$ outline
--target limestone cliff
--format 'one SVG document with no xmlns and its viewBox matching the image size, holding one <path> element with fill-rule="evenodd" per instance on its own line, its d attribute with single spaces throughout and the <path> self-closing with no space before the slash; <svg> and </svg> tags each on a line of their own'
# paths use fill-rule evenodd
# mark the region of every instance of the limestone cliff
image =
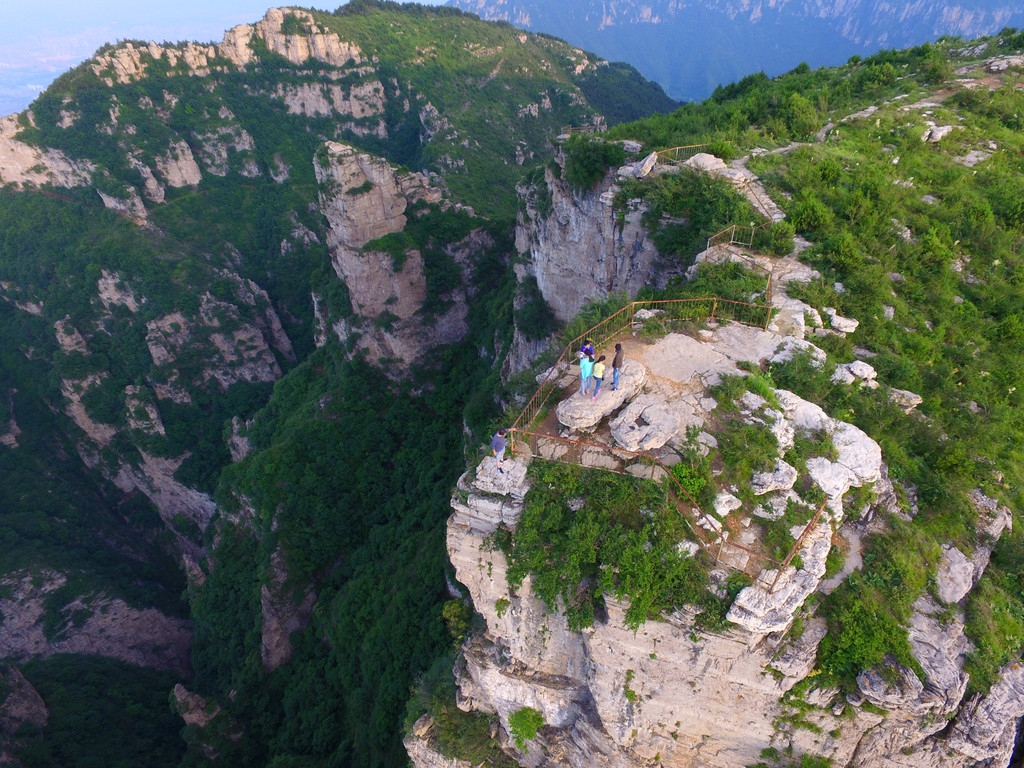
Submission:
<svg viewBox="0 0 1024 768">
<path fill-rule="evenodd" d="M 570 320 L 587 301 L 620 292 L 633 296 L 644 286 L 660 286 L 671 276 L 655 265 L 659 255 L 640 220 L 645 209 L 639 205 L 631 206 L 627 212 L 616 212 L 611 204 L 618 189 L 614 182 L 615 171 L 610 172 L 598 186 L 584 193 L 574 192 L 567 183 L 547 168 L 541 181 L 519 190 L 526 209 L 520 213 L 516 231 L 517 252 L 529 254 L 523 272 L 535 277 L 542 295 L 561 323 Z"/>
<path fill-rule="evenodd" d="M 70 187 L 89 183 L 94 166 L 91 162 L 71 160 L 60 150 L 37 148 L 18 140 L 15 135 L 22 129 L 17 115 L 11 115 L 0 119 L 0 181 L 11 184 L 40 186 L 45 183 L 60 187 Z"/>
<path fill-rule="evenodd" d="M 940 620 L 964 594 L 940 569 L 939 589 L 948 603 L 944 609 L 927 597 L 917 603 L 910 644 L 925 673 L 923 682 L 899 664 L 860 673 L 860 693 L 843 698 L 836 689 L 815 689 L 816 651 L 827 629 L 806 601 L 815 591 L 835 587 L 821 582 L 834 532 L 870 528 L 870 514 L 844 523 L 841 499 L 850 487 L 873 482 L 877 491 L 886 483 L 878 446 L 851 425 L 827 419 L 817 407 L 783 391 L 775 391 L 783 410 L 769 415 L 763 402 L 747 398 L 750 416 L 769 422 L 780 444 L 801 429 L 823 429 L 832 435 L 839 455 L 807 461 L 809 473 L 828 498 L 825 514 L 802 542 L 800 568 L 790 566 L 771 590 L 766 586 L 775 571 L 762 572 L 755 583 L 741 592 L 729 612 L 732 628 L 719 634 L 700 630 L 695 612 L 685 607 L 631 630 L 624 623 L 625 606 L 606 595 L 607 618 L 582 631 L 571 631 L 563 614 L 549 608 L 531 592 L 529 577 L 517 591 L 508 588 L 506 556 L 486 541 L 499 525 L 515 528 L 529 488 L 526 457 L 507 462 L 502 475 L 490 458 L 460 478 L 448 527 L 448 551 L 460 582 L 465 585 L 487 628 L 464 645 L 465 669 L 460 678 L 460 707 L 497 714 L 506 735 L 509 715 L 525 706 L 541 712 L 545 724 L 526 752 L 504 738 L 505 747 L 523 765 L 669 766 L 730 768 L 755 764 L 764 748 L 830 757 L 835 766 L 878 767 L 1007 765 L 1024 703 L 1021 664 L 1010 664 L 989 694 L 964 702 L 963 656 L 967 645 L 961 623 Z M 684 431 L 686 422 L 701 424 L 715 409 L 701 413 L 699 396 L 690 406 L 672 403 L 685 391 L 665 384 L 672 371 L 727 372 L 731 360 L 749 359 L 756 346 L 712 338 L 699 343 L 706 349 L 669 338 L 644 353 L 656 400 L 667 406 L 670 437 Z M 792 499 L 796 473 L 782 470 L 752 480 L 766 502 L 752 512 L 759 516 Z M 974 498 L 987 523 L 981 538 L 991 542 L 1007 526 L 1010 513 L 979 493 Z M 719 568 L 745 567 L 726 546 L 720 553 Z M 644 387 L 631 385 L 623 375 L 624 399 L 637 399 Z M 421 742 L 409 750 L 420 766 L 436 758 L 415 757 L 427 748 Z M 966 567 L 966 590 L 977 580 L 973 564 Z M 796 615 L 802 615 L 801 633 L 788 632 Z M 601 458 L 584 453 L 583 462 L 603 466 Z M 722 513 L 745 506 L 735 497 Z M 961 561 L 947 555 L 947 574 Z M 779 337 L 759 339 L 770 351 Z M 624 403 L 620 398 L 602 409 L 614 411 Z M 563 423 L 572 419 L 569 411 L 558 416 Z M 642 376 L 639 363 L 628 375 Z"/>
<path fill-rule="evenodd" d="M 123 397 L 125 425 L 108 424 L 91 416 L 83 401 L 93 388 L 102 387 L 109 377 L 104 372 L 61 380 L 66 413 L 82 432 L 77 451 L 89 467 L 98 467 L 123 492 L 141 491 L 152 502 L 174 538 L 178 550 L 197 559 L 203 548 L 175 521 L 186 520 L 198 531 L 205 529 L 216 508 L 209 495 L 183 484 L 174 476 L 189 454 L 163 455 L 150 444 L 167 437 L 158 406 L 161 400 L 181 405 L 192 405 L 192 392 L 198 389 L 223 391 L 240 382 L 252 383 L 277 381 L 282 374 L 278 359 L 295 360 L 294 350 L 266 293 L 253 282 L 225 269 L 217 274 L 231 288 L 221 299 L 207 291 L 200 296 L 195 312 L 174 311 L 147 321 L 145 341 L 154 374 L 145 384 L 125 386 Z M 125 308 L 132 316 L 147 313 L 147 297 L 139 294 L 116 272 L 102 270 L 96 285 L 96 302 L 104 314 L 88 328 L 78 329 L 66 318 L 54 323 L 55 339 L 63 351 L 89 358 L 98 333 L 102 335 L 115 307 Z M 117 434 L 126 434 L 137 447 L 137 454 L 112 454 L 108 449 Z"/>
<path fill-rule="evenodd" d="M 359 47 L 322 28 L 307 10 L 270 8 L 261 21 L 228 29 L 221 44 L 185 43 L 177 46 L 128 42 L 97 54 L 87 66 L 108 87 L 142 81 L 153 68 L 183 77 L 207 77 L 255 67 L 263 54 L 280 55 L 297 66 L 311 59 L 333 68 L 349 68 L 363 81 L 353 86 L 324 83 L 293 85 L 278 84 L 275 91 L 266 95 L 282 102 L 290 113 L 312 117 L 327 116 L 341 118 L 339 129 L 386 139 L 387 129 L 381 116 L 384 112 L 383 87 L 371 67 L 362 66 L 365 59 Z M 100 191 L 104 206 L 140 219 L 147 217 L 142 199 L 163 203 L 167 188 L 196 187 L 205 173 L 226 176 L 232 155 L 241 158 L 237 168 L 244 177 L 261 174 L 253 159 L 254 139 L 225 107 L 209 124 L 209 130 L 176 136 L 148 160 L 125 145 L 128 163 L 143 179 L 142 189 L 128 188 L 124 197 Z M 59 150 L 35 147 L 17 135 L 35 119 L 30 110 L 21 116 L 12 115 L 0 121 L 0 181 L 17 185 L 71 187 L 91 184 L 98 168 L 87 160 L 72 160 Z M 137 106 L 167 117 L 179 101 L 175 95 L 165 92 L 162 103 L 144 95 Z M 136 127 L 121 120 L 115 96 L 108 124 L 99 128 L 108 133 L 134 135 Z M 61 111 L 59 126 L 70 129 L 81 117 L 81 112 L 70 105 Z"/>
<path fill-rule="evenodd" d="M 470 255 L 482 245 L 482 235 L 475 234 L 447 249 L 461 271 L 459 285 L 445 293 L 448 308 L 435 317 L 425 317 L 422 311 L 428 292 L 428 281 L 423 254 L 410 244 L 387 245 L 381 239 L 401 232 L 406 227 L 408 206 L 417 202 L 450 205 L 422 173 L 397 173 L 388 163 L 337 142 L 327 142 L 314 162 L 320 193 L 320 208 L 328 222 L 327 243 L 335 272 L 348 288 L 352 314 L 342 318 L 321 318 L 321 328 L 329 325 L 341 341 L 351 339 L 375 363 L 392 363 L 402 372 L 432 347 L 457 341 L 466 333 Z"/>
<path fill-rule="evenodd" d="M 763 750 L 824 756 L 847 768 L 1007 765 L 1024 705 L 1019 663 L 1003 668 L 1002 680 L 985 695 L 963 701 L 967 683 L 962 601 L 986 567 L 993 543 L 1010 524 L 1010 511 L 976 490 L 970 498 L 981 517 L 977 545 L 970 557 L 954 547 L 944 548 L 935 595 L 918 599 L 910 628 L 910 647 L 923 671 L 922 680 L 891 658 L 880 667 L 860 672 L 857 693 L 844 697 L 836 688 L 815 688 L 818 647 L 828 630 L 809 598 L 832 590 L 859 565 L 860 537 L 881 529 L 873 509 L 898 510 L 879 446 L 860 430 L 787 391 L 774 390 L 771 402 L 748 391 L 739 402 L 741 420 L 769 428 L 782 455 L 800 438 L 827 437 L 832 453 L 808 458 L 800 471 L 778 458 L 772 470 L 755 474 L 748 482 L 756 503 L 744 502 L 737 487 L 720 487 L 712 513 L 696 521 L 695 538 L 716 541 L 712 577 L 722 584 L 731 571 L 746 570 L 755 580 L 738 594 L 727 613 L 731 628 L 720 633 L 701 630 L 695 610 L 685 606 L 633 630 L 625 625 L 626 606 L 605 594 L 607 617 L 580 631 L 571 630 L 565 617 L 532 594 L 529 577 L 514 591 L 508 585 L 506 556 L 487 539 L 500 527 L 515 529 L 528 491 L 527 456 L 506 463 L 503 475 L 489 458 L 460 479 L 448 528 L 448 555 L 487 628 L 464 645 L 465 666 L 459 677 L 459 706 L 499 716 L 504 749 L 523 765 L 670 766 L 732 768 L 756 763 Z M 827 357 L 803 335 L 845 335 L 857 322 L 832 313 L 830 329 L 808 327 L 819 312 L 787 296 L 784 286 L 772 297 L 778 311 L 767 329 L 714 323 L 692 335 L 674 334 L 646 343 L 633 334 L 618 391 L 603 393 L 598 402 L 576 395 L 578 373 L 557 371 L 559 437 L 535 441 L 531 450 L 540 457 L 658 478 L 665 472 L 614 450 L 641 451 L 671 463 L 676 452 L 716 445 L 715 426 L 722 424 L 717 403 L 705 389 L 751 366 L 782 362 L 802 351 L 819 367 Z M 798 557 L 786 566 L 757 566 L 757 529 L 816 494 L 826 499 L 806 527 L 793 529 Z M 509 716 L 525 706 L 540 711 L 545 725 L 527 752 L 509 738 Z M 879 389 L 874 368 L 858 360 L 837 366 L 831 378 L 835 385 Z M 765 268 L 787 279 L 810 280 L 814 274 L 791 259 L 757 258 Z M 409 738 L 409 751 L 419 765 L 443 764 L 427 738 Z M 847 567 L 825 580 L 828 552 L 841 541 L 847 551 Z M 852 488 L 872 488 L 870 505 L 850 511 L 842 500 Z M 914 393 L 882 390 L 882 394 L 912 411 L 919 399 Z M 681 540 L 679 550 L 694 553 L 702 544 Z M 572 439 L 583 439 L 582 450 L 572 448 Z"/>
</svg>

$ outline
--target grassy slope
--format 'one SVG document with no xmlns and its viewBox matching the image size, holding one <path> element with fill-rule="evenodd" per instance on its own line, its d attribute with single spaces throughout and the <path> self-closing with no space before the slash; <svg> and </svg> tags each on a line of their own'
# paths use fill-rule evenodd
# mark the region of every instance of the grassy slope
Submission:
<svg viewBox="0 0 1024 768">
<path fill-rule="evenodd" d="M 776 380 L 860 426 L 880 442 L 893 477 L 905 487 L 916 487 L 921 510 L 911 525 L 892 520 L 892 532 L 868 543 L 866 567 L 824 603 L 832 628 L 818 658 L 821 669 L 850 684 L 858 669 L 878 662 L 889 648 L 908 650 L 903 629 L 917 595 L 933 588 L 939 544 L 954 543 L 969 553 L 977 543 L 975 514 L 964 496 L 974 486 L 1010 505 L 1020 524 L 1024 422 L 1021 397 L 1024 289 L 1024 221 L 1019 204 L 1024 183 L 1019 119 L 1024 101 L 1014 86 L 1021 76 L 1010 72 L 997 90 L 965 88 L 951 79 L 956 46 L 949 44 L 882 54 L 832 70 L 799 70 L 772 81 L 758 75 L 719 91 L 710 102 L 613 130 L 613 135 L 641 137 L 652 148 L 705 141 L 731 142 L 738 150 L 808 139 L 822 125 L 871 104 L 882 108 L 869 118 L 841 124 L 829 140 L 752 162 L 799 231 L 817 244 L 801 256 L 824 274 L 821 280 L 795 292 L 816 307 L 830 306 L 862 322 L 854 336 L 822 341 L 836 362 L 850 361 L 856 347 L 870 349 L 882 383 L 922 394 L 920 417 L 908 417 L 879 397 L 832 386 L 826 379 L 796 365 L 773 371 Z M 967 606 L 967 630 L 978 649 L 967 660 L 974 690 L 987 690 L 1001 664 L 1018 657 L 1024 644 L 1024 608 L 1016 569 L 1024 552 L 1020 534 L 1004 535 L 992 564 Z M 920 141 L 928 120 L 959 127 L 939 144 Z M 973 149 L 986 149 L 992 140 L 999 150 L 973 169 L 953 161 Z M 942 106 L 899 109 L 926 97 Z M 1012 51 L 1021 41 L 1009 38 L 1003 48 Z M 910 228 L 911 241 L 901 237 L 901 224 Z"/>
</svg>

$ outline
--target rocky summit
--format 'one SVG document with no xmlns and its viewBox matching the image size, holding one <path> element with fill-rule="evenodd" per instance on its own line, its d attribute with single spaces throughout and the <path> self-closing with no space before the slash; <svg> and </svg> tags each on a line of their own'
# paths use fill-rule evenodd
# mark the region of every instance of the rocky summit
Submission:
<svg viewBox="0 0 1024 768">
<path fill-rule="evenodd" d="M 862 673 L 856 696 L 814 685 L 816 649 L 825 635 L 825 622 L 814 614 L 812 595 L 836 587 L 823 581 L 830 550 L 841 543 L 844 530 L 870 532 L 875 512 L 894 500 L 879 446 L 855 426 L 835 419 L 792 392 L 771 390 L 772 402 L 748 390 L 738 402 L 742 421 L 768 425 L 782 454 L 791 449 L 795 438 L 826 434 L 836 447 L 833 456 L 806 459 L 808 483 L 824 492 L 824 513 L 800 533 L 799 566 L 760 570 L 729 607 L 729 632 L 702 632 L 693 610 L 685 607 L 647 622 L 638 632 L 625 625 L 624 606 L 608 598 L 606 619 L 577 632 L 530 589 L 530 580 L 511 586 L 505 554 L 487 543 L 500 528 L 515 529 L 529 493 L 528 455 L 506 463 L 504 475 L 489 458 L 461 477 L 448 524 L 448 553 L 458 577 L 486 622 L 486 629 L 464 647 L 466 663 L 459 675 L 460 708 L 496 713 L 505 731 L 514 733 L 508 719 L 525 706 L 539 711 L 546 726 L 526 748 L 507 740 L 506 748 L 529 766 L 537 753 L 548 756 L 540 764 L 638 765 L 653 761 L 672 766 L 731 766 L 753 764 L 767 743 L 827 755 L 839 766 L 969 766 L 991 759 L 1002 765 L 1010 758 L 1016 721 L 1024 711 L 1024 699 L 1015 681 L 1020 665 L 1010 665 L 1004 682 L 980 700 L 964 701 L 963 659 L 967 644 L 961 629 L 934 620 L 940 605 L 925 598 L 916 604 L 910 643 L 925 672 L 924 681 L 893 661 L 886 671 Z M 602 392 L 595 401 L 579 392 L 575 375 L 560 382 L 559 439 L 538 439 L 535 458 L 565 459 L 573 440 L 642 452 L 667 463 L 691 446 L 714 442 L 717 403 L 708 388 L 728 376 L 745 375 L 736 363 L 771 365 L 790 348 L 776 332 L 728 323 L 691 335 L 671 333 L 655 341 L 624 333 L 629 360 L 618 392 Z M 757 518 L 780 517 L 790 504 L 806 504 L 793 487 L 808 487 L 797 471 L 779 458 L 774 471 L 747 477 L 753 497 L 745 503 L 723 488 L 704 531 L 717 533 L 714 579 L 749 567 L 750 551 L 729 548 L 730 542 L 757 543 Z M 976 581 L 976 563 L 949 547 L 937 576 L 940 600 L 952 611 Z M 433 766 L 429 721 L 406 744 L 417 766 Z M 872 501 L 848 517 L 842 500 L 851 490 L 870 487 Z M 798 701 L 808 701 L 805 730 L 781 727 Z M 976 735 L 951 742 L 932 736 L 952 716 L 955 732 Z M 582 466 L 607 467 L 598 454 L 582 453 Z M 1000 508 L 988 524 L 999 530 L 1008 510 Z M 692 556 L 699 547 L 680 542 Z M 802 631 L 791 631 L 798 616 Z"/>
</svg>

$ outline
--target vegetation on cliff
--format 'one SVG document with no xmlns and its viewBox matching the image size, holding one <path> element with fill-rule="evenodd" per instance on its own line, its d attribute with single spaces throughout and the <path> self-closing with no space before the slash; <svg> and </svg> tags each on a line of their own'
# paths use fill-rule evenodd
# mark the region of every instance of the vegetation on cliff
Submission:
<svg viewBox="0 0 1024 768">
<path fill-rule="evenodd" d="M 636 116 L 632 91 L 606 85 L 606 73 L 637 90 L 627 67 L 598 67 L 596 59 L 559 41 L 520 32 L 449 9 L 354 1 L 334 13 L 310 12 L 319 28 L 359 47 L 363 61 L 294 63 L 255 40 L 256 60 L 243 67 L 215 54 L 207 71 L 133 40 L 141 70 L 120 83 L 112 68 L 98 75 L 91 59 L 57 79 L 19 120 L 18 139 L 94 167 L 92 188 L 7 190 L 0 200 L 0 321 L 9 344 L 0 352 L 0 432 L 13 423 L 18 447 L 1 446 L 4 574 L 16 577 L 46 568 L 72 577 L 49 601 L 46 625 L 54 639 L 86 611 L 63 611 L 75 598 L 105 595 L 183 615 L 184 576 L 171 557 L 181 541 L 197 550 L 203 536 L 194 520 L 179 514 L 165 524 L 142 493 L 125 494 L 108 479 L 156 462 L 183 462 L 170 470 L 184 487 L 213 493 L 230 456 L 231 418 L 240 426 L 270 401 L 249 435 L 256 451 L 226 477 L 217 495 L 226 510 L 257 508 L 260 525 L 234 527 L 223 518 L 210 534 L 206 583 L 190 595 L 196 628 L 196 686 L 230 710 L 210 727 L 222 735 L 222 759 L 260 762 L 273 751 L 363 765 L 400 763 L 400 722 L 410 683 L 445 646 L 437 622 L 444 597 L 442 529 L 448 489 L 463 460 L 464 423 L 481 432 L 496 412 L 497 358 L 511 338 L 514 284 L 508 262 L 516 183 L 525 169 L 548 158 L 560 127 L 597 119 L 580 85 L 599 95 L 603 107 Z M 312 159 L 324 141 L 338 139 L 434 177 L 456 200 L 496 219 L 484 245 L 469 253 L 468 278 L 479 296 L 470 310 L 471 332 L 461 347 L 424 353 L 414 382 L 396 386 L 346 357 L 335 341 L 314 356 L 314 293 L 331 323 L 352 312 L 348 292 L 331 267 Z M 280 552 L 295 588 L 312 581 L 319 597 L 314 624 L 291 665 L 266 678 L 260 658 L 261 594 L 271 554 Z M 428 210 L 411 206 L 406 236 L 425 261 L 427 295 L 420 312 L 424 323 L 435 322 L 461 273 L 446 246 L 487 223 L 452 209 Z M 265 369 L 235 376 L 220 357 L 261 342 L 276 339 L 258 361 Z M 285 14 L 282 35 L 309 34 L 306 18 Z M 65 415 L 71 396 L 78 397 L 89 437 Z M 285 703 L 263 706 L 280 681 L 295 679 Z M 195 761 L 208 760 L 198 742 L 219 740 L 189 728 Z M 535 300 L 522 311 L 546 325 L 546 307 Z M 97 57 L 126 52 L 124 42 L 102 48 Z M 324 651 L 317 631 L 327 631 L 335 651 Z M 233 741 L 240 725 L 248 732 L 244 749 Z M 41 734 L 53 754 L 64 747 Z M 286 376 L 271 396 L 271 377 Z M 318 398 L 336 398 L 325 413 Z"/>
<path fill-rule="evenodd" d="M 688 530 L 669 493 L 651 481 L 535 459 L 530 467 L 532 486 L 526 500 L 526 507 L 514 531 L 498 530 L 493 543 L 507 553 L 509 564 L 508 578 L 511 589 L 518 589 L 527 575 L 532 575 L 532 589 L 554 611 L 561 604 L 571 629 L 580 629 L 594 624 L 595 612 L 603 612 L 605 592 L 627 603 L 626 622 L 634 630 L 647 620 L 649 615 L 687 604 L 716 607 L 718 602 L 707 590 L 707 568 L 675 548 Z"/>
<path fill-rule="evenodd" d="M 400 727 L 413 681 L 451 651 L 441 612 L 448 595 L 443 533 L 451 486 L 512 396 L 498 376 L 516 324 L 533 341 L 549 332 L 552 318 L 535 280 L 517 295 L 508 225 L 515 210 L 513 186 L 553 153 L 550 142 L 564 124 L 591 120 L 595 112 L 579 94 L 597 86 L 593 58 L 561 43 L 443 9 L 401 9 L 389 3 L 355 2 L 314 20 L 377 59 L 361 66 L 295 65 L 266 51 L 244 72 L 218 60 L 209 76 L 187 76 L 154 59 L 141 80 L 108 86 L 85 65 L 66 74 L 38 100 L 21 137 L 97 165 L 96 188 L 123 201 L 146 184 L 135 160 L 150 166 L 179 140 L 201 157 L 207 131 L 226 127 L 250 135 L 253 148 L 227 151 L 226 167 L 141 202 L 151 228 L 102 209 L 91 191 L 68 190 L 56 196 L 10 190 L 0 198 L 0 329 L 11 342 L 0 351 L 0 422 L 17 421 L 19 448 L 0 447 L 3 571 L 8 574 L 45 566 L 77 575 L 75 586 L 180 613 L 184 578 L 166 555 L 174 546 L 150 502 L 117 492 L 109 479 L 123 462 L 188 455 L 175 474 L 187 487 L 215 492 L 219 512 L 205 539 L 209 557 L 189 593 L 195 632 L 193 687 L 224 709 L 205 730 L 189 726 L 186 764 L 384 766 L 403 762 Z M 901 110 L 946 82 L 957 46 L 946 43 L 881 54 L 834 70 L 800 68 L 780 79 L 751 76 L 701 104 L 612 130 L 610 137 L 642 139 L 647 149 L 705 142 L 740 151 L 798 140 L 808 144 L 750 161 L 782 200 L 793 228 L 816 243 L 804 255 L 824 276 L 798 294 L 809 304 L 861 319 L 857 334 L 820 341 L 837 361 L 866 348 L 884 383 L 923 394 L 920 419 L 865 391 L 832 383 L 802 358 L 769 372 L 774 381 L 858 425 L 879 442 L 914 521 L 895 521 L 866 547 L 865 570 L 822 602 L 831 627 L 819 659 L 820 680 L 845 684 L 889 650 L 908 664 L 905 626 L 915 599 L 932 588 L 939 543 L 975 547 L 977 514 L 963 493 L 976 486 L 1020 512 L 1022 504 L 1022 274 L 1024 145 L 1019 132 L 1024 97 L 1010 84 L 991 92 L 960 85 L 941 105 Z M 314 350 L 314 293 L 335 322 L 353 308 L 330 262 L 311 159 L 324 139 L 340 139 L 397 163 L 439 174 L 453 198 L 491 217 L 490 246 L 472 252 L 469 335 L 459 344 L 423 352 L 404 384 L 387 379 L 331 336 Z M 631 626 L 668 607 L 694 602 L 720 623 L 727 604 L 704 590 L 704 576 L 668 546 L 674 533 L 648 521 L 639 502 L 664 510 L 665 496 L 646 482 L 611 480 L 537 462 L 538 483 L 522 528 L 507 542 L 517 577 L 534 572 L 543 598 L 566 601 L 574 626 L 591 622 L 604 590 L 631 601 Z M 991 566 L 967 604 L 972 688 L 984 691 L 1024 644 L 1024 614 L 1020 578 L 1024 541 L 1020 525 L 996 547 Z M 719 184 L 682 176 L 623 188 L 652 204 L 647 224 L 671 266 L 686 265 L 711 230 L 750 219 L 750 207 Z M 418 246 L 427 264 L 426 322 L 438 314 L 456 273 L 444 246 L 484 223 L 458 211 L 412 206 L 407 230 L 384 245 Z M 205 375 L 213 337 L 267 320 L 278 315 L 296 358 L 277 347 L 267 352 L 283 377 L 220 384 Z M 314 601 L 306 627 L 291 633 L 292 660 L 267 673 L 262 648 L 263 590 L 279 575 L 297 604 L 311 587 Z M 312 87 L 327 79 L 344 89 L 380 82 L 381 113 L 350 120 L 287 103 L 276 91 Z M 691 286 L 670 285 L 666 298 L 693 291 L 746 299 L 764 289 L 763 280 L 732 266 L 703 270 Z M 621 156 L 583 139 L 571 144 L 565 179 L 582 191 Z M 95 450 L 65 416 L 62 379 L 79 382 L 85 414 L 114 432 Z M 205 309 L 211 322 L 194 324 L 172 367 L 157 365 L 148 342 L 155 321 L 172 337 Z M 579 517 L 568 513 L 566 488 L 606 492 L 612 504 Z M 65 696 L 75 675 L 57 664 L 33 668 L 40 687 Z M 229 467 L 228 438 L 232 416 L 246 422 L 252 453 Z M 932 121 L 962 126 L 939 143 L 922 142 L 925 108 Z M 178 399 L 151 394 L 129 411 L 125 388 L 179 387 Z M 163 730 L 147 697 L 117 683 L 142 719 Z M 45 762 L 70 747 L 44 731 L 35 749 Z M 136 426 L 148 404 L 155 407 L 166 432 Z M 552 569 L 552 546 L 563 543 L 573 570 Z M 871 119 L 838 123 L 846 111 L 880 105 Z M 173 533 L 197 543 L 195 524 L 180 518 Z M 101 278 L 120 298 L 105 303 L 95 296 Z M 827 119 L 837 123 L 826 142 L 810 143 Z M 971 168 L 956 160 L 977 149 L 986 156 Z M 54 718 L 54 730 L 79 716 L 71 708 Z M 135 759 L 168 765 L 178 757 L 167 754 Z M 1021 42 L 1016 34 L 991 47 L 1008 51 Z M 601 94 L 606 110 L 630 96 Z M 61 604 L 49 616 L 59 634 Z"/>
<path fill-rule="evenodd" d="M 820 667 L 848 685 L 859 670 L 880 662 L 884 653 L 903 646 L 902 660 L 910 664 L 904 630 L 916 598 L 933 587 L 939 544 L 951 543 L 970 553 L 978 543 L 978 515 L 965 493 L 976 486 L 1019 511 L 1021 507 L 1021 363 L 1019 338 L 1024 220 L 1019 215 L 1022 146 L 1016 118 L 1024 106 L 1011 81 L 992 89 L 982 75 L 950 84 L 947 80 L 967 46 L 947 41 L 901 51 L 889 51 L 836 68 L 813 71 L 802 67 L 772 81 L 760 74 L 721 89 L 707 102 L 609 131 L 610 137 L 642 138 L 648 149 L 699 142 L 733 142 L 741 151 L 799 140 L 805 144 L 750 160 L 796 229 L 815 244 L 801 256 L 824 275 L 820 280 L 790 292 L 819 309 L 828 306 L 861 322 L 855 335 L 827 336 L 817 341 L 839 362 L 854 358 L 854 347 L 865 349 L 885 384 L 922 394 L 921 417 L 913 417 L 873 393 L 829 382 L 829 368 L 819 371 L 799 360 L 771 371 L 774 381 L 860 427 L 880 443 L 892 477 L 914 493 L 917 515 L 910 525 L 893 519 L 892 533 L 869 542 L 865 570 L 823 602 L 832 627 L 821 649 Z M 1020 537 L 1005 535 L 980 586 L 967 598 L 968 632 L 976 647 L 968 659 L 972 690 L 987 690 L 1001 665 L 1019 657 L 1024 641 L 1024 602 L 1007 565 L 1019 559 Z M 1019 36 L 1011 32 L 988 42 L 988 54 L 1015 50 Z M 940 142 L 924 134 L 934 125 L 955 126 Z M 862 117 L 840 122 L 841 117 L 868 106 L 874 108 Z M 816 142 L 807 142 L 829 120 Z"/>
</svg>

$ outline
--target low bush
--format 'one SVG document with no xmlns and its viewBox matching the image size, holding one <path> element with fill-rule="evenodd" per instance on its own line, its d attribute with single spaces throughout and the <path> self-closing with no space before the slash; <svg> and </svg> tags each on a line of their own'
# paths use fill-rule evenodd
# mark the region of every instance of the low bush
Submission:
<svg viewBox="0 0 1024 768">
<path fill-rule="evenodd" d="M 516 590 L 531 573 L 533 589 L 552 611 L 558 609 L 560 600 L 571 629 L 591 626 L 607 592 L 629 603 L 624 623 L 635 630 L 651 616 L 679 605 L 711 606 L 717 602 L 707 590 L 707 572 L 698 558 L 685 557 L 675 547 L 688 534 L 687 524 L 663 489 L 653 482 L 607 472 L 548 462 L 534 458 L 530 466 L 531 488 L 526 498 L 526 507 L 508 545 L 510 587 Z"/>
<path fill-rule="evenodd" d="M 621 165 L 624 161 L 626 156 L 622 147 L 618 144 L 607 142 L 601 139 L 585 135 L 577 135 L 569 138 L 562 146 L 565 154 L 564 179 L 575 192 L 584 192 L 591 189 L 602 179 L 609 168 Z"/>
<path fill-rule="evenodd" d="M 535 739 L 539 729 L 544 726 L 543 716 L 540 712 L 530 707 L 522 707 L 509 715 L 509 728 L 517 747 L 522 750 L 526 750 L 526 742 Z"/>
</svg>

